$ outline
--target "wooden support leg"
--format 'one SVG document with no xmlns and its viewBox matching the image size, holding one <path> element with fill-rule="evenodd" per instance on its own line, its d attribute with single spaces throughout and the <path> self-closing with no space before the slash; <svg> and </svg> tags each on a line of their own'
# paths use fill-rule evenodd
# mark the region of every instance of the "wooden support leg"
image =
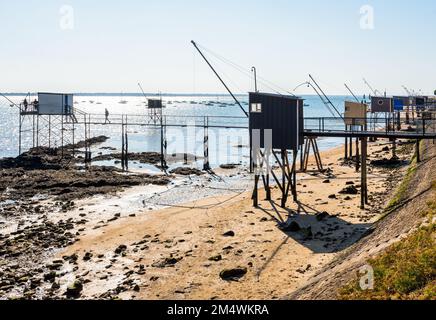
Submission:
<svg viewBox="0 0 436 320">
<path fill-rule="evenodd" d="M 124 162 L 125 154 L 125 143 L 124 138 L 125 140 L 124 131 L 124 124 L 122 124 L 122 143 L 121 160 L 122 170 L 125 171 L 125 160 Z"/>
<path fill-rule="evenodd" d="M 361 209 L 364 209 L 366 204 L 368 203 L 367 186 L 367 139 L 368 138 L 364 137 L 361 142 L 362 146 L 362 157 L 361 164 L 362 162 L 361 175 Z"/>
<path fill-rule="evenodd" d="M 204 161 L 203 170 L 206 171 L 210 170 L 209 157 L 209 150 L 208 145 L 209 147 L 208 129 L 207 125 L 205 125 L 204 132 Z M 207 121 L 206 119 L 205 122 Z"/>
<path fill-rule="evenodd" d="M 318 146 L 316 138 L 314 138 L 312 142 L 314 151 L 314 153 L 317 165 L 319 171 L 322 172 L 324 171 L 322 163 L 322 161 Z"/>
<path fill-rule="evenodd" d="M 270 201 L 272 200 L 271 195 L 270 180 L 270 176 L 268 173 L 266 176 L 266 190 L 267 194 L 266 198 L 269 202 Z"/>
<path fill-rule="evenodd" d="M 127 130 L 127 126 L 126 124 L 125 131 L 125 136 L 126 136 L 124 140 L 126 145 L 125 157 L 126 165 L 125 163 L 126 171 L 129 171 L 129 138 Z"/>
<path fill-rule="evenodd" d="M 396 144 L 397 146 L 396 142 L 396 139 L 393 139 L 392 145 L 393 143 L 392 150 L 392 157 L 393 159 L 397 158 L 396 149 Z"/>
<path fill-rule="evenodd" d="M 360 161 L 359 142 L 359 138 L 356 138 L 356 172 L 358 172 L 360 168 Z"/>
<path fill-rule="evenodd" d="M 286 175 L 285 164 L 286 152 L 287 151 L 283 150 L 281 152 L 281 157 L 282 163 L 281 161 L 282 177 L 282 183 L 283 187 L 282 192 L 281 207 L 284 208 L 286 207 L 287 197 L 287 189 L 289 189 L 285 187 L 286 185 Z"/>
<path fill-rule="evenodd" d="M 305 145 L 304 143 L 301 147 L 300 145 L 300 171 L 303 172 L 304 172 L 304 152 L 303 150 Z"/>
<path fill-rule="evenodd" d="M 260 176 L 256 174 L 255 177 L 255 185 L 254 187 L 252 199 L 253 199 L 253 205 L 254 207 L 258 207 L 258 184 Z"/>
<path fill-rule="evenodd" d="M 347 160 L 348 158 L 348 139 L 349 138 L 345 137 L 345 148 L 344 159 Z"/>
<path fill-rule="evenodd" d="M 297 182 L 296 175 L 296 163 L 298 155 L 297 150 L 294 150 L 294 154 L 292 170 L 293 184 L 292 182 L 293 190 L 293 197 L 295 202 L 299 201 L 298 200 L 298 198 L 296 186 Z"/>
<path fill-rule="evenodd" d="M 416 142 L 416 156 L 418 164 L 420 161 L 421 163 L 420 150 L 420 142 L 419 138 Z"/>
</svg>

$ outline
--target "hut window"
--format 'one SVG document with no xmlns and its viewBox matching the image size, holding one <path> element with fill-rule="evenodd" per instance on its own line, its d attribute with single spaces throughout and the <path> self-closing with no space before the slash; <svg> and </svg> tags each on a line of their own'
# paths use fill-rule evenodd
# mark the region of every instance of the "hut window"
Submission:
<svg viewBox="0 0 436 320">
<path fill-rule="evenodd" d="M 262 111 L 262 104 L 260 103 L 252 103 L 251 106 L 251 112 L 254 113 L 261 113 Z"/>
</svg>

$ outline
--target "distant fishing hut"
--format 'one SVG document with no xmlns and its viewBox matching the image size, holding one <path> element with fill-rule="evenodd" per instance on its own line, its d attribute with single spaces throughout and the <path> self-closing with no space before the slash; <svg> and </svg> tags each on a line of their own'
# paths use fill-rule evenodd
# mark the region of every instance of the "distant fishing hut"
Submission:
<svg viewBox="0 0 436 320">
<path fill-rule="evenodd" d="M 363 131 L 366 130 L 367 124 L 367 120 L 368 104 L 364 103 L 345 101 L 344 112 L 344 119 L 346 131 L 353 131 L 356 127 Z M 345 159 L 352 158 L 353 154 L 353 138 L 345 137 Z M 360 139 L 356 138 L 356 169 L 359 169 L 359 140 Z"/>
<path fill-rule="evenodd" d="M 254 206 L 258 206 L 258 185 L 260 178 L 262 178 L 268 200 L 271 200 L 271 195 L 269 179 L 271 174 L 276 182 L 282 193 L 281 206 L 285 207 L 290 190 L 295 200 L 297 199 L 296 182 L 296 163 L 298 151 L 304 143 L 304 100 L 299 97 L 266 93 L 253 92 L 249 94 L 249 125 L 251 157 L 252 164 L 255 170 L 255 184 L 253 192 L 253 202 Z M 270 159 L 271 155 L 275 158 L 282 172 L 282 177 L 280 181 L 276 175 L 270 167 Z M 289 156 L 288 151 L 292 151 L 293 159 L 292 163 L 289 162 Z"/>
<path fill-rule="evenodd" d="M 163 103 L 162 98 L 158 99 L 147 99 L 147 104 L 148 114 L 151 121 L 155 124 L 160 124 L 162 120 L 162 116 L 163 112 L 162 111 L 164 107 L 165 107 Z"/>
<path fill-rule="evenodd" d="M 32 147 L 47 147 L 62 148 L 67 145 L 74 145 L 77 120 L 76 115 L 80 112 L 73 107 L 74 94 L 56 93 L 45 93 L 37 93 L 37 99 L 32 101 L 30 94 L 19 106 L 20 110 L 19 137 L 19 153 L 21 154 L 23 139 L 26 135 L 26 141 L 29 141 L 29 132 L 31 135 Z"/>
</svg>

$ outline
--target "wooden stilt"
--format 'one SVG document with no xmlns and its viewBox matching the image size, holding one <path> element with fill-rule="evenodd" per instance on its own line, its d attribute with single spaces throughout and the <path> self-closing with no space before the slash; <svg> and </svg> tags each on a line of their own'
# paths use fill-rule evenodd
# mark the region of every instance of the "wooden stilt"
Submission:
<svg viewBox="0 0 436 320">
<path fill-rule="evenodd" d="M 286 154 L 286 150 L 281 150 L 281 157 L 282 163 L 281 161 L 282 177 L 282 185 L 283 187 L 282 192 L 281 207 L 284 208 L 286 207 L 286 202 L 287 198 L 288 188 L 285 188 L 286 182 L 285 160 Z"/>
<path fill-rule="evenodd" d="M 361 209 L 364 209 L 366 204 L 368 203 L 367 184 L 367 138 L 365 137 L 361 139 L 362 148 L 361 149 L 362 157 L 361 164 L 362 162 L 361 171 Z"/>
<path fill-rule="evenodd" d="M 358 172 L 360 168 L 360 162 L 359 145 L 359 138 L 356 138 L 356 159 L 355 157 L 356 161 L 356 172 Z"/>
<path fill-rule="evenodd" d="M 316 138 L 314 137 L 310 137 L 306 139 L 303 158 L 303 163 L 302 172 L 306 172 L 308 168 L 308 163 L 310 154 L 310 150 L 312 146 L 317 167 L 320 172 L 324 171 L 320 154 Z"/>
<path fill-rule="evenodd" d="M 125 155 L 124 159 L 125 163 L 124 165 L 126 169 L 126 171 L 129 171 L 129 138 L 127 128 L 127 116 L 126 118 L 126 124 L 124 128 L 124 136 L 125 134 L 124 142 L 126 146 L 125 147 L 126 149 L 124 153 Z"/>
<path fill-rule="evenodd" d="M 208 145 L 209 147 L 208 128 L 208 119 L 206 116 L 204 119 L 204 125 L 205 123 L 204 130 L 204 161 L 203 170 L 207 171 L 210 170 L 209 157 L 209 150 Z"/>
<path fill-rule="evenodd" d="M 260 176 L 256 174 L 255 177 L 255 185 L 254 187 L 252 199 L 253 199 L 253 205 L 254 207 L 258 207 L 258 184 Z"/>
<path fill-rule="evenodd" d="M 416 142 L 416 158 L 418 163 L 421 162 L 420 151 L 420 141 L 419 138 Z"/>
<path fill-rule="evenodd" d="M 161 156 L 160 154 L 161 162 L 161 167 L 162 171 L 166 172 L 167 167 L 166 160 L 166 148 L 165 131 L 164 120 L 162 116 L 160 120 L 161 130 Z M 185 160 L 187 163 L 186 158 L 187 155 L 185 153 Z"/>
<path fill-rule="evenodd" d="M 348 137 L 345 137 L 345 150 L 344 159 L 347 160 L 348 160 Z M 345 131 L 348 131 L 348 125 L 345 126 Z"/>
<path fill-rule="evenodd" d="M 297 149 L 293 151 L 294 155 L 292 171 L 293 181 L 293 193 L 294 201 L 297 202 L 298 200 L 297 190 L 296 187 L 297 182 L 296 173 L 297 175 L 296 168 L 296 162 L 298 155 Z"/>
</svg>

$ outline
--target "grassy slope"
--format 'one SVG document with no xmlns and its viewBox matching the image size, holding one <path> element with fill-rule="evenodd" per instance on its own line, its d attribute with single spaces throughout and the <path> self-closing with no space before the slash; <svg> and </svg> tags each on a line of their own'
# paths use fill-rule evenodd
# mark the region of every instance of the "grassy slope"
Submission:
<svg viewBox="0 0 436 320">
<path fill-rule="evenodd" d="M 427 204 L 427 211 L 422 213 L 427 217 L 428 223 L 399 243 L 392 246 L 384 253 L 367 263 L 374 268 L 374 290 L 361 290 L 358 279 L 353 281 L 340 290 L 340 298 L 348 300 L 351 299 L 377 299 L 381 300 L 392 299 L 436 299 L 436 247 L 435 243 L 436 233 L 436 224 L 434 223 L 436 216 L 436 197 L 432 201 Z M 435 196 L 436 194 L 436 181 L 434 181 L 432 191 Z M 413 176 L 413 172 L 410 172 L 410 176 Z M 401 193 L 402 188 L 400 187 L 399 193 Z M 409 183 L 405 181 L 406 187 Z M 397 199 L 401 199 L 400 195 Z"/>
</svg>

